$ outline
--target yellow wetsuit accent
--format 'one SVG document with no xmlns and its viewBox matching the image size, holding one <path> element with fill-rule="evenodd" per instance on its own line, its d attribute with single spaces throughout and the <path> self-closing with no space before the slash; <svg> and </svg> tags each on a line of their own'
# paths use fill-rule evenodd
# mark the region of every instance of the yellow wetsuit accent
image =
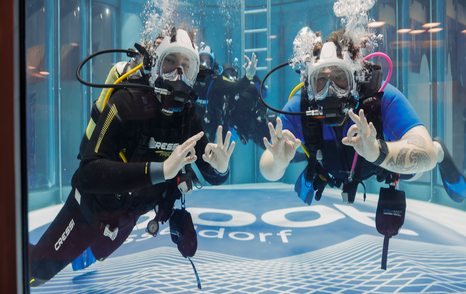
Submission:
<svg viewBox="0 0 466 294">
<path fill-rule="evenodd" d="M 117 115 L 118 111 L 115 105 L 112 105 L 108 114 L 105 120 L 104 126 L 103 127 L 99 135 L 99 137 L 97 143 L 95 147 L 95 152 L 98 153 L 100 146 L 105 135 L 109 127 L 116 115 Z"/>
<path fill-rule="evenodd" d="M 142 63 L 137 66 L 121 76 L 118 72 L 117 68 L 117 64 L 112 67 L 109 72 L 105 81 L 105 84 L 117 84 L 119 83 L 138 70 L 144 65 Z M 97 108 L 100 113 L 102 112 L 109 98 L 113 92 L 115 88 L 104 88 L 101 92 L 98 99 L 95 103 Z M 96 126 L 96 122 L 91 118 L 86 129 L 86 137 L 90 140 L 92 134 Z"/>
<path fill-rule="evenodd" d="M 306 156 L 309 158 L 310 156 L 309 152 L 304 145 L 304 144 L 301 143 L 301 147 L 303 150 Z"/>
<path fill-rule="evenodd" d="M 121 160 L 125 163 L 129 162 L 128 161 L 122 149 L 119 153 L 119 156 Z"/>
</svg>

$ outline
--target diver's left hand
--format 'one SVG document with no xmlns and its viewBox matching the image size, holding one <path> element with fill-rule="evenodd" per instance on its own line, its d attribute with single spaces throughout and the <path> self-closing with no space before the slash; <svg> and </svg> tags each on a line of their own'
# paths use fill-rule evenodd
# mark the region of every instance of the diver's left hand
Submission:
<svg viewBox="0 0 466 294">
<path fill-rule="evenodd" d="M 361 109 L 358 115 L 353 112 L 353 110 L 349 110 L 348 114 L 351 119 L 355 124 L 348 129 L 347 136 L 342 139 L 342 143 L 348 146 L 352 146 L 359 155 L 363 157 L 370 162 L 374 162 L 379 155 L 379 144 L 376 138 L 377 132 L 372 122 L 368 123 L 363 110 Z"/>
<path fill-rule="evenodd" d="M 217 144 L 211 143 L 206 145 L 205 152 L 202 156 L 203 160 L 211 165 L 215 169 L 220 173 L 225 173 L 228 169 L 229 160 L 232 154 L 236 144 L 233 140 L 230 145 L 231 134 L 232 135 L 230 131 L 227 132 L 224 142 L 222 136 L 222 126 L 218 126 L 217 131 Z"/>
<path fill-rule="evenodd" d="M 245 63 L 243 66 L 245 69 L 245 73 L 246 77 L 251 81 L 256 73 L 257 65 L 258 61 L 256 56 L 254 52 L 253 52 L 251 56 L 251 59 L 249 59 L 249 57 L 245 55 L 244 57 L 245 61 Z"/>
</svg>

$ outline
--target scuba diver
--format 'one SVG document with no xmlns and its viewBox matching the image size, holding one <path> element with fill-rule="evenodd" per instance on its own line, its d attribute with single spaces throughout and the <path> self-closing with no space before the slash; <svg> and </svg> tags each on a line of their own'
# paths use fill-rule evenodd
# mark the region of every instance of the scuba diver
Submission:
<svg viewBox="0 0 466 294">
<path fill-rule="evenodd" d="M 143 45 L 135 44 L 140 51 L 140 54 L 136 54 L 129 56 L 131 57 L 129 61 L 120 61 L 113 65 L 108 74 L 105 81 L 107 85 L 113 84 L 118 80 L 124 80 L 136 83 L 146 83 L 143 79 L 144 73 L 144 69 L 141 67 L 138 71 L 137 67 L 142 63 L 148 64 L 148 70 L 152 61 L 151 62 L 149 52 L 155 52 L 156 48 L 159 46 L 163 39 L 163 35 L 158 35 L 153 42 L 147 42 Z M 78 159 L 81 159 L 82 153 L 84 153 L 89 142 L 98 120 L 104 108 L 105 102 L 111 94 L 114 88 L 107 88 L 103 88 L 97 100 L 93 103 L 91 111 L 91 116 L 84 135 L 81 141 L 80 147 L 80 151 L 78 155 Z"/>
<path fill-rule="evenodd" d="M 210 143 L 204 135 L 201 122 L 194 110 L 195 95 L 192 88 L 199 70 L 199 55 L 188 33 L 180 29 L 173 29 L 156 48 L 152 61 L 151 74 L 143 73 L 139 82 L 124 81 L 122 87 L 115 89 L 99 116 L 86 147 L 81 149 L 81 162 L 72 179 L 72 189 L 65 204 L 36 245 L 30 245 L 30 286 L 39 286 L 52 278 L 67 265 L 83 253 L 92 255 L 94 259 L 103 260 L 121 246 L 133 229 L 139 217 L 151 210 L 155 210 L 156 216 L 148 225 L 147 231 L 155 237 L 160 223 L 169 221 L 171 237 L 184 257 L 192 257 L 197 249 L 196 235 L 190 214 L 184 208 L 184 196 L 191 188 L 196 179 L 190 165 L 195 163 L 206 181 L 215 185 L 223 183 L 229 175 L 228 164 L 236 143 L 230 142 L 231 132 L 222 137 L 222 125 L 217 128 L 217 144 Z M 174 209 L 174 201 L 181 198 L 182 209 Z"/>
<path fill-rule="evenodd" d="M 196 103 L 198 106 L 198 112 L 203 119 L 203 125 L 207 136 L 210 140 L 214 140 L 216 125 L 223 125 L 225 107 L 225 103 L 228 96 L 235 95 L 250 85 L 254 78 L 256 72 L 257 62 L 256 56 L 253 52 L 251 59 L 245 56 L 245 62 L 244 67 L 246 72 L 244 77 L 238 80 L 237 78 L 231 79 L 221 73 L 222 69 L 215 61 L 215 56 L 210 47 L 202 42 L 199 49 L 201 62 L 197 80 L 194 86 L 194 90 L 199 98 Z M 228 129 L 226 127 L 224 131 Z"/>
<path fill-rule="evenodd" d="M 300 92 L 296 95 L 280 110 L 268 107 L 282 114 L 276 120 L 276 126 L 269 122 L 270 141 L 264 137 L 263 141 L 266 148 L 260 159 L 260 171 L 266 179 L 273 181 L 280 179 L 301 145 L 308 158 L 307 166 L 296 182 L 295 191 L 304 202 L 310 205 L 313 199 L 319 201 L 326 186 L 341 188 L 343 201 L 349 203 L 354 202 L 358 185 L 372 176 L 376 176 L 378 181 L 384 181 L 390 186 L 380 190 L 376 221 L 377 230 L 385 236 L 381 268 L 386 269 L 386 253 L 388 249 L 388 239 L 396 234 L 403 223 L 406 204 L 404 192 L 395 189 L 399 179 L 412 180 L 419 177 L 422 173 L 431 170 L 438 164 L 445 188 L 452 199 L 458 202 L 466 198 L 464 177 L 455 166 L 447 150 L 440 140 L 432 138 L 405 96 L 389 82 L 391 70 L 383 83 L 381 67 L 368 61 L 372 56 L 383 57 L 391 64 L 389 57 L 379 51 L 362 57 L 359 48 L 345 34 L 344 29 L 332 33 L 325 43 L 317 36 L 310 52 L 303 63 L 306 67 L 301 71 L 303 84 Z"/>
<path fill-rule="evenodd" d="M 223 124 L 234 130 L 242 144 L 247 144 L 248 140 L 252 140 L 256 145 L 262 147 L 262 138 L 268 134 L 267 122 L 275 120 L 275 114 L 268 112 L 268 109 L 259 101 L 259 88 L 262 82 L 255 74 L 251 83 L 237 93 L 232 93 L 225 96 L 226 100 L 223 109 Z M 224 80 L 238 81 L 238 73 L 234 66 L 226 64 L 223 67 L 222 76 Z M 264 86 L 261 93 L 266 93 L 266 89 Z"/>
<path fill-rule="evenodd" d="M 208 45 L 203 42 L 201 42 L 198 48 L 199 52 L 200 66 L 198 76 L 194 88 L 198 98 L 196 101 L 196 111 L 200 117 L 204 116 L 203 123 L 205 131 L 211 125 L 210 120 L 204 117 L 207 114 L 207 108 L 208 102 L 207 95 L 209 91 L 209 86 L 213 85 L 214 79 L 213 81 L 212 77 L 220 75 L 223 70 L 216 60 L 215 55 L 212 50 Z M 211 132 L 207 132 L 209 139 Z M 217 121 L 221 121 L 218 118 Z"/>
</svg>

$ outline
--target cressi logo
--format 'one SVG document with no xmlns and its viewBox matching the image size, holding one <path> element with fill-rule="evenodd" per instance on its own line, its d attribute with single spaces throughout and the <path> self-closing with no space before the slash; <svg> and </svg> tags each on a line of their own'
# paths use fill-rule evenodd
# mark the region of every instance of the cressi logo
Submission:
<svg viewBox="0 0 466 294">
<path fill-rule="evenodd" d="M 62 245 L 64 243 L 71 232 L 73 230 L 75 223 L 73 219 L 72 218 L 70 222 L 68 225 L 65 230 L 57 241 L 54 246 L 55 250 L 58 251 Z"/>
<path fill-rule="evenodd" d="M 154 149 L 166 151 L 172 151 L 176 149 L 179 145 L 179 143 L 172 143 L 155 141 L 155 140 L 152 136 L 149 141 L 148 147 L 151 149 Z"/>
</svg>

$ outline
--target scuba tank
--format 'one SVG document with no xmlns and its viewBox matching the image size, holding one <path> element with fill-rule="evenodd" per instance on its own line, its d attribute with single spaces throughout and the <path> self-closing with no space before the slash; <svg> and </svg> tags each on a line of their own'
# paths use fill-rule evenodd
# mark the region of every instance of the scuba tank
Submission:
<svg viewBox="0 0 466 294">
<path fill-rule="evenodd" d="M 78 160 L 82 158 L 101 114 L 104 109 L 107 102 L 115 89 L 130 88 L 141 88 L 153 91 L 153 88 L 148 83 L 148 76 L 143 70 L 148 70 L 153 66 L 149 54 L 144 47 L 136 43 L 135 47 L 137 51 L 130 49 L 126 50 L 120 49 L 103 50 L 90 55 L 85 59 L 81 63 L 78 67 L 76 74 L 78 81 L 85 85 L 92 87 L 103 88 L 97 100 L 93 101 L 90 118 L 84 135 L 81 141 L 78 157 Z M 83 80 L 81 76 L 81 71 L 84 65 L 90 60 L 98 55 L 115 52 L 126 53 L 131 59 L 127 62 L 122 61 L 115 64 L 110 70 L 107 76 L 104 84 L 95 84 Z"/>
</svg>

